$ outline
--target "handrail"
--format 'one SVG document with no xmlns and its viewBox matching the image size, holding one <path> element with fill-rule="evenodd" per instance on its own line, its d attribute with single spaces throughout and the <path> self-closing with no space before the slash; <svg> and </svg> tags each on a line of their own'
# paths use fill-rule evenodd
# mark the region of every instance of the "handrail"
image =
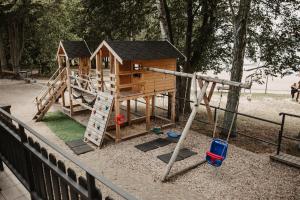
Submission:
<svg viewBox="0 0 300 200">
<path fill-rule="evenodd" d="M 100 175 L 95 171 L 92 169 L 88 167 L 83 163 L 68 153 L 63 150 L 62 148 L 55 144 L 49 141 L 43 136 L 21 121 L 7 112 L 1 108 L 0 107 L 0 112 L 9 118 L 16 122 L 21 126 L 28 131 L 37 138 L 57 152 L 64 157 L 91 175 L 96 179 L 109 188 L 117 194 L 126 199 L 133 200 L 137 200 L 136 198 L 114 184 L 106 178 L 104 176 Z"/>
<path fill-rule="evenodd" d="M 284 112 L 279 113 L 280 116 L 283 115 L 289 116 L 293 117 L 300 118 L 300 115 L 293 114 Z"/>
<path fill-rule="evenodd" d="M 49 86 L 49 84 L 50 80 L 47 84 L 47 86 L 46 90 L 42 90 L 39 94 L 35 99 L 38 104 L 42 98 L 43 99 L 44 99 L 46 95 L 47 95 L 54 85 L 55 84 L 60 80 L 62 74 L 65 73 L 66 69 L 67 68 L 63 68 L 62 70 L 56 77 L 52 82 Z"/>
</svg>

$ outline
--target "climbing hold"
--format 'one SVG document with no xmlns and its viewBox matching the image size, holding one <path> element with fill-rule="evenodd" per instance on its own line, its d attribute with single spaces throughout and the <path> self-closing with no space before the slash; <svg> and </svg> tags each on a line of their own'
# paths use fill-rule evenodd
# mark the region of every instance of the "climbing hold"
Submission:
<svg viewBox="0 0 300 200">
<path fill-rule="evenodd" d="M 105 109 L 108 110 L 109 108 L 109 106 L 106 106 Z"/>
</svg>

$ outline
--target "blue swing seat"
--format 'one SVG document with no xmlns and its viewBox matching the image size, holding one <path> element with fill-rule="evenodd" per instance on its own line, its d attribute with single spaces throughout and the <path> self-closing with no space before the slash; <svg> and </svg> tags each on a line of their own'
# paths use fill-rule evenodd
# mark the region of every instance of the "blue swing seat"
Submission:
<svg viewBox="0 0 300 200">
<path fill-rule="evenodd" d="M 212 143 L 211 144 L 210 151 L 206 153 L 206 161 L 211 165 L 217 167 L 221 166 L 224 159 L 225 161 L 227 153 L 228 146 L 228 142 L 220 139 L 213 139 Z"/>
</svg>

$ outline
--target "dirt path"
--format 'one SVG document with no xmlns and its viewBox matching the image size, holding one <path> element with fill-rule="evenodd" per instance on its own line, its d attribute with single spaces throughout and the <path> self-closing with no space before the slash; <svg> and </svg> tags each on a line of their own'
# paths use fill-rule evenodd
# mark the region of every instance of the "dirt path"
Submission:
<svg viewBox="0 0 300 200">
<path fill-rule="evenodd" d="M 269 154 L 256 154 L 232 145 L 230 147 L 227 160 L 221 168 L 215 169 L 207 165 L 199 167 L 167 183 L 162 183 L 159 181 L 165 166 L 166 165 L 155 157 L 159 155 L 170 152 L 174 149 L 174 144 L 168 145 L 145 153 L 138 150 L 133 146 L 157 138 L 157 136 L 149 134 L 145 136 L 122 142 L 118 144 L 108 143 L 103 148 L 78 156 L 82 161 L 121 187 L 134 195 L 140 199 L 214 199 L 218 198 L 227 199 L 300 199 L 300 171 L 277 163 L 270 162 L 269 158 Z M 36 123 L 32 121 L 35 110 L 33 102 L 34 97 L 40 91 L 41 87 L 35 84 L 25 84 L 19 81 L 0 80 L 0 103 L 12 104 L 12 114 L 32 127 L 44 136 L 61 147 L 68 152 L 72 153 L 64 143 L 64 142 L 57 138 L 43 122 Z M 270 117 L 274 116 L 274 120 L 280 120 L 276 117 L 281 109 L 292 112 L 300 108 L 298 104 L 289 101 L 262 99 L 252 100 L 249 106 L 249 104 L 244 96 L 239 111 L 258 115 L 259 116 Z M 204 157 L 205 153 L 209 146 L 211 138 L 192 130 L 184 145 L 199 154 L 183 161 L 177 162 L 173 170 L 175 171 L 182 167 L 189 165 Z M 58 107 L 53 107 L 52 111 L 58 109 Z"/>
</svg>

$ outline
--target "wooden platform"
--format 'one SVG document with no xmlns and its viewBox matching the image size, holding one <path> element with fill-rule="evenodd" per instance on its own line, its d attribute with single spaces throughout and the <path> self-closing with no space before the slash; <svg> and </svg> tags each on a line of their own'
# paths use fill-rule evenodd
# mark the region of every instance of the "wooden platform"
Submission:
<svg viewBox="0 0 300 200">
<path fill-rule="evenodd" d="M 293 156 L 288 154 L 282 153 L 278 154 L 280 155 L 272 155 L 270 156 L 271 160 L 277 161 L 285 164 L 289 166 L 295 167 L 300 169 L 300 157 Z"/>
</svg>

